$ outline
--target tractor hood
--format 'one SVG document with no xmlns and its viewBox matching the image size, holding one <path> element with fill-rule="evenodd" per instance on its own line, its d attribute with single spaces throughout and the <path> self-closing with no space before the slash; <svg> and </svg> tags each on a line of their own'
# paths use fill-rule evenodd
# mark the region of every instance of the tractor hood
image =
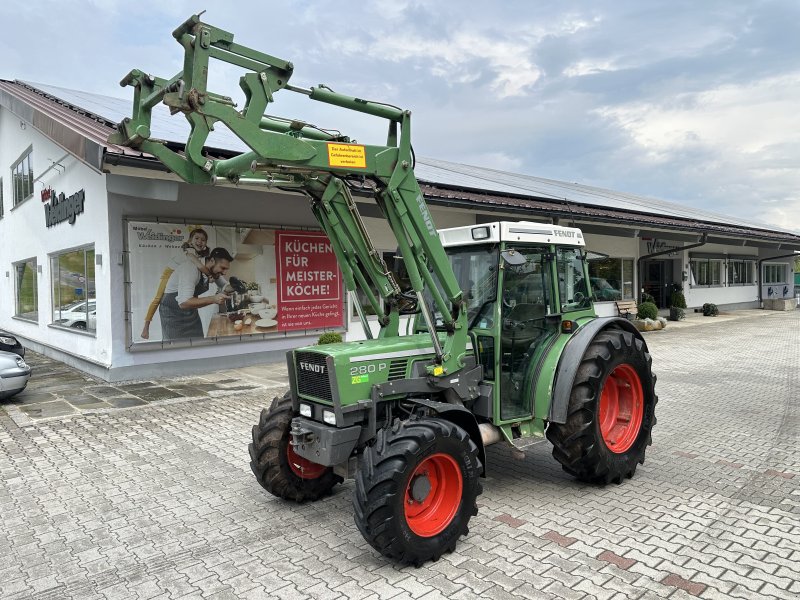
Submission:
<svg viewBox="0 0 800 600">
<path fill-rule="evenodd" d="M 432 359 L 435 353 L 428 334 L 419 334 L 410 336 L 311 346 L 297 349 L 289 353 L 289 360 L 299 396 L 307 399 L 333 403 L 337 397 L 343 406 L 370 398 L 372 385 L 409 377 L 413 361 Z"/>
</svg>

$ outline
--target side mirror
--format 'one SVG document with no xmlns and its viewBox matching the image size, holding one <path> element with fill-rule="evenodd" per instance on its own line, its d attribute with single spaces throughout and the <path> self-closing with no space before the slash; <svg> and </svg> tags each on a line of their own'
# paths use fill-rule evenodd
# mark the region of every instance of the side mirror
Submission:
<svg viewBox="0 0 800 600">
<path fill-rule="evenodd" d="M 507 265 L 516 266 L 523 264 L 527 262 L 527 258 L 522 254 L 513 249 L 501 252 L 501 256 Z"/>
</svg>

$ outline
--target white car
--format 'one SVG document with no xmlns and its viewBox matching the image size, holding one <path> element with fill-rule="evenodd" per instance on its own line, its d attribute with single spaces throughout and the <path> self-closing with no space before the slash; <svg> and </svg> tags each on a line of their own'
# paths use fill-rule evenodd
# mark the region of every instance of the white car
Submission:
<svg viewBox="0 0 800 600">
<path fill-rule="evenodd" d="M 22 357 L 15 353 L 0 351 L 0 399 L 4 399 L 9 398 L 23 391 L 29 381 L 31 373 L 31 368 Z"/>
<path fill-rule="evenodd" d="M 84 330 L 88 329 L 91 330 L 96 330 L 96 301 L 91 299 L 87 301 L 78 301 L 56 311 L 55 316 L 60 317 L 54 320 L 53 324 L 61 326 Z"/>
</svg>

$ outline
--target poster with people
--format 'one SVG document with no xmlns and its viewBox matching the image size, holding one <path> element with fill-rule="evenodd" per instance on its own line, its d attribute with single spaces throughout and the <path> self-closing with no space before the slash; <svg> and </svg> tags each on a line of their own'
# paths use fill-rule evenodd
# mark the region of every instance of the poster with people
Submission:
<svg viewBox="0 0 800 600">
<path fill-rule="evenodd" d="M 214 226 L 197 223 L 164 223 L 129 221 L 127 225 L 129 262 L 132 343 L 160 342 L 232 336 L 261 336 L 291 331 L 309 331 L 343 327 L 345 315 L 343 284 L 335 255 L 328 239 L 323 232 Z"/>
</svg>

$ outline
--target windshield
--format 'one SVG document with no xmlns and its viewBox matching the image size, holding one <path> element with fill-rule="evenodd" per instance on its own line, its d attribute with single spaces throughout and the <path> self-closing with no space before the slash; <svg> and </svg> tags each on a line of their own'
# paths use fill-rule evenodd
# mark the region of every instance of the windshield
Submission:
<svg viewBox="0 0 800 600">
<path fill-rule="evenodd" d="M 491 319 L 497 295 L 497 282 L 498 252 L 495 247 L 476 246 L 446 248 L 457 282 L 463 293 L 468 313 L 469 327 L 491 327 Z M 424 297 L 434 316 L 437 326 L 442 324 L 441 314 L 435 308 L 431 294 L 426 289 Z M 424 327 L 424 323 L 420 321 L 419 325 Z"/>
</svg>

